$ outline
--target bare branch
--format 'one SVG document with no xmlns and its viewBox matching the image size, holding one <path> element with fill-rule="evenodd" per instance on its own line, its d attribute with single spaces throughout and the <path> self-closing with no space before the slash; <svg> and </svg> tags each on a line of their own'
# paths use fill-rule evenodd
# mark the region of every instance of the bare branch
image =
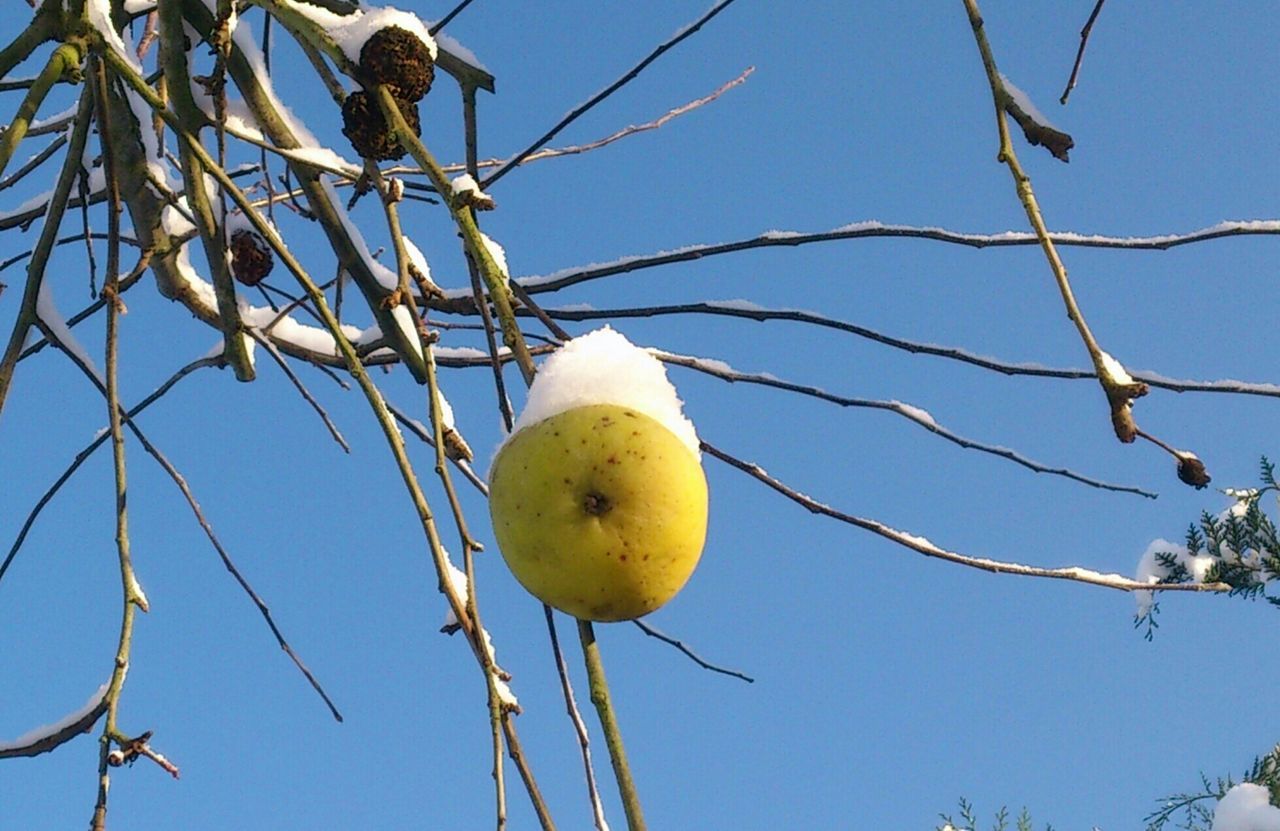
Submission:
<svg viewBox="0 0 1280 831">
<path fill-rule="evenodd" d="M 1066 468 L 1052 468 L 1004 447 L 977 442 L 955 433 L 941 425 L 926 411 L 904 402 L 854 398 L 834 394 L 813 386 L 798 384 L 779 379 L 771 375 L 739 372 L 722 361 L 675 354 L 658 349 L 648 349 L 650 353 L 665 362 L 685 367 L 731 382 L 740 382 L 777 388 L 824 400 L 845 407 L 857 407 L 887 410 L 910 420 L 942 438 L 967 449 L 972 449 L 1007 459 L 1036 472 L 1060 476 L 1103 490 L 1134 494 L 1153 499 L 1159 495 L 1135 487 L 1112 484 L 1087 477 Z"/>
<path fill-rule="evenodd" d="M 320 417 L 333 438 L 346 453 L 350 454 L 350 447 L 340 431 L 325 410 L 308 390 L 301 380 L 292 370 L 283 356 L 268 337 L 263 336 L 255 329 L 250 327 L 245 330 L 254 340 L 265 348 L 302 397 L 316 412 Z"/>
<path fill-rule="evenodd" d="M 1066 105 L 1071 92 L 1075 88 L 1085 51 L 1092 28 L 1101 11 L 1106 0 L 1098 0 L 1080 33 L 1080 42 L 1071 73 L 1060 99 L 1060 104 Z"/>
<path fill-rule="evenodd" d="M 590 280 L 668 264 L 758 248 L 786 246 L 854 239 L 894 237 L 924 239 L 976 248 L 1040 245 L 1040 240 L 1035 233 L 1012 231 L 990 234 L 962 233 L 938 227 L 885 224 L 874 220 L 849 224 L 824 232 L 770 231 L 751 238 L 721 243 L 695 244 L 651 254 L 625 256 L 609 262 L 570 267 L 544 275 L 522 277 L 517 280 L 532 293 L 552 291 Z M 1058 245 L 1097 248 L 1133 250 L 1161 250 L 1228 237 L 1251 235 L 1280 236 L 1280 219 L 1227 221 L 1185 234 L 1127 237 L 1082 234 L 1073 232 L 1050 232 L 1047 237 Z"/>
<path fill-rule="evenodd" d="M 80 735 L 87 733 L 106 711 L 107 703 L 105 697 L 108 685 L 104 683 L 82 708 L 50 726 L 38 728 L 11 742 L 0 743 L 0 758 L 29 757 L 51 751 Z"/>
<path fill-rule="evenodd" d="M 738 678 L 748 683 L 754 683 L 754 679 L 738 671 L 721 667 L 710 663 L 701 658 L 684 643 L 663 633 L 659 630 L 639 619 L 631 621 L 647 635 L 673 646 L 701 667 L 710 671 Z"/>
<path fill-rule="evenodd" d="M 720 0 L 695 22 L 681 29 L 671 38 L 661 44 L 634 67 L 614 82 L 572 110 L 547 132 L 481 182 L 482 189 L 486 189 L 524 161 L 529 156 L 548 143 L 567 126 L 632 80 L 664 53 L 695 33 L 714 17 L 731 4 L 735 0 Z"/>
<path fill-rule="evenodd" d="M 576 702 L 563 653 L 560 647 L 552 609 L 549 605 L 543 604 L 544 613 L 550 641 L 567 710 L 577 736 L 584 767 L 589 799 L 591 804 L 594 824 L 597 831 L 608 831 L 609 827 L 604 815 L 604 810 L 597 785 L 591 758 L 589 734 Z"/>
<path fill-rule="evenodd" d="M 798 309 L 774 309 L 739 300 L 732 300 L 636 307 L 589 309 L 579 308 L 546 308 L 543 313 L 554 319 L 575 321 L 602 320 L 684 314 L 704 314 L 743 318 L 758 321 L 791 321 L 845 332 L 915 354 L 923 354 L 957 361 L 1011 376 L 1028 376 L 1074 380 L 1098 378 L 1093 370 L 1051 367 L 1035 362 L 1011 362 L 978 354 L 965 349 L 895 337 L 853 323 Z M 1202 381 L 1172 378 L 1154 372 L 1130 371 L 1133 377 L 1151 386 L 1176 392 L 1205 392 L 1280 397 L 1280 385 L 1227 379 Z"/>
<path fill-rule="evenodd" d="M 742 460 L 704 441 L 700 443 L 702 450 L 754 478 L 813 513 L 824 515 L 869 531 L 927 556 L 994 573 L 1074 581 L 1127 592 L 1144 591 L 1179 591 L 1221 593 L 1230 591 L 1231 587 L 1224 583 L 1145 583 L 1113 573 L 1104 573 L 1080 567 L 1045 568 L 966 555 L 939 547 L 927 539 L 891 527 L 877 521 L 852 515 L 826 505 L 794 489 L 770 475 L 759 465 Z"/>
</svg>

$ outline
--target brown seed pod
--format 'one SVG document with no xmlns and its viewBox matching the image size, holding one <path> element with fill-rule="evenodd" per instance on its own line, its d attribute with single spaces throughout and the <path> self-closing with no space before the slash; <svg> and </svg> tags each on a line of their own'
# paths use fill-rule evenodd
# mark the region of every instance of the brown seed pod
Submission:
<svg viewBox="0 0 1280 831">
<path fill-rule="evenodd" d="M 421 100 L 430 89 L 434 75 L 434 63 L 427 45 L 417 36 L 398 26 L 389 26 L 376 31 L 364 44 L 360 53 L 360 67 L 368 82 L 386 85 L 397 98 L 415 102 Z"/>
<path fill-rule="evenodd" d="M 357 91 L 348 96 L 342 107 L 343 133 L 350 141 L 353 147 L 362 157 L 377 160 L 395 160 L 404 156 L 405 152 L 394 132 L 387 123 L 376 101 L 363 91 Z M 397 98 L 400 110 L 415 135 L 420 135 L 420 122 L 417 103 Z"/>
<path fill-rule="evenodd" d="M 256 285 L 268 276 L 274 265 L 273 252 L 264 238 L 255 231 L 242 228 L 234 231 L 230 238 L 230 246 L 232 254 L 232 272 L 236 280 L 245 285 L 252 286 Z"/>
</svg>

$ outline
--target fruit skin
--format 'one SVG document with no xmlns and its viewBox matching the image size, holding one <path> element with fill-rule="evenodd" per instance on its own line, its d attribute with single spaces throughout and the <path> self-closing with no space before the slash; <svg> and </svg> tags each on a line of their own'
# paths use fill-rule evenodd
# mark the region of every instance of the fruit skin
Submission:
<svg viewBox="0 0 1280 831">
<path fill-rule="evenodd" d="M 706 478 L 694 453 L 663 424 L 630 408 L 612 404 L 594 404 L 567 410 L 519 431 L 504 445 L 493 463 L 490 480 L 490 510 L 499 546 L 511 571 L 525 588 L 544 602 L 582 620 L 615 621 L 638 618 L 664 605 L 684 586 L 697 564 L 705 541 L 708 507 Z"/>
</svg>

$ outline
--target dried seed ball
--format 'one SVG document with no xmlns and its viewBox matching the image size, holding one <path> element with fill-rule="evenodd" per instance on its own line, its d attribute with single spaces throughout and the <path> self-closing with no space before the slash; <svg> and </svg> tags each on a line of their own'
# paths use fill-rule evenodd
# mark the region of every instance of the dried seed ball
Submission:
<svg viewBox="0 0 1280 831">
<path fill-rule="evenodd" d="M 434 64 L 428 47 L 419 37 L 398 26 L 388 26 L 377 31 L 365 42 L 360 53 L 360 68 L 370 82 L 387 85 L 395 97 L 417 102 L 422 99 L 430 89 L 434 75 Z"/>
<path fill-rule="evenodd" d="M 343 133 L 350 141 L 353 147 L 362 157 L 377 160 L 393 160 L 403 158 L 405 152 L 395 134 L 386 121 L 376 101 L 363 91 L 357 91 L 348 96 L 342 107 Z M 417 103 L 397 98 L 400 110 L 415 135 L 421 134 Z"/>
<path fill-rule="evenodd" d="M 268 276 L 272 270 L 274 263 L 273 254 L 266 240 L 256 231 L 242 228 L 234 231 L 229 239 L 232 256 L 231 268 L 235 279 L 245 285 L 252 286 L 256 285 Z"/>
</svg>

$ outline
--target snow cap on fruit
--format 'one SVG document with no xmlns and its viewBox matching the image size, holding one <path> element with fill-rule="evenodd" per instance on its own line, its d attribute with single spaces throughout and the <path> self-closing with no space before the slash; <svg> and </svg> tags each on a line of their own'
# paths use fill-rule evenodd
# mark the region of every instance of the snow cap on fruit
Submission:
<svg viewBox="0 0 1280 831">
<path fill-rule="evenodd" d="M 544 361 L 530 389 L 526 405 L 513 426 L 512 434 L 560 413 L 583 406 L 599 404 L 614 404 L 632 409 L 658 421 L 675 434 L 700 461 L 699 441 L 693 425 L 682 413 L 682 403 L 659 360 L 610 327 L 606 326 L 569 341 Z"/>
</svg>

